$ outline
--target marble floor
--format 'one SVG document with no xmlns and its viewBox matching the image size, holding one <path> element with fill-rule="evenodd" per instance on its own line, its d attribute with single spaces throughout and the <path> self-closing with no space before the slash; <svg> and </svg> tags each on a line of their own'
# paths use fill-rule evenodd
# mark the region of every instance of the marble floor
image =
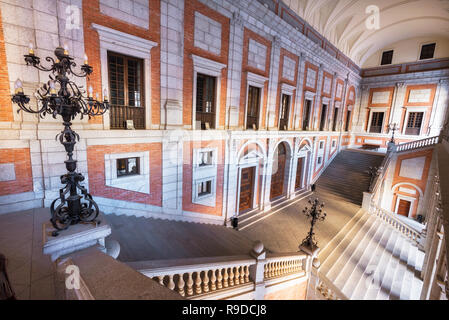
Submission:
<svg viewBox="0 0 449 320">
<path fill-rule="evenodd" d="M 305 199 L 287 207 L 241 232 L 223 226 L 123 216 L 107 215 L 106 218 L 112 227 L 112 238 L 118 240 L 121 246 L 121 252 L 118 259 L 125 262 L 158 259 L 166 259 L 247 254 L 251 250 L 254 240 L 261 240 L 269 252 L 295 252 L 308 231 L 309 223 L 301 211 L 307 204 Z M 18 299 L 55 299 L 53 267 L 49 257 L 42 255 L 42 224 L 50 218 L 48 209 L 39 208 L 15 213 L 0 215 L 0 250 L 8 259 L 8 273 Z M 320 247 L 324 247 L 352 217 L 361 208 L 343 200 L 316 193 L 313 197 L 317 197 L 326 203 L 325 210 L 328 214 L 326 220 L 317 224 L 316 234 Z"/>
</svg>

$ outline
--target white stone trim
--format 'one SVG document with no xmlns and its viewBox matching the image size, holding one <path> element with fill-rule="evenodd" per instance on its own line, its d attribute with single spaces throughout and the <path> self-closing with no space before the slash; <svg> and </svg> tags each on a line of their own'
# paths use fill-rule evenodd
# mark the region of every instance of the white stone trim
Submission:
<svg viewBox="0 0 449 320">
<path fill-rule="evenodd" d="M 423 112 L 423 119 L 421 125 L 420 132 L 419 130 L 419 135 L 416 135 L 416 137 L 420 136 L 424 134 L 423 131 L 425 125 L 425 121 L 427 116 L 428 111 L 429 113 L 429 108 L 427 107 L 421 106 L 423 107 L 415 106 L 407 106 L 406 109 L 406 114 L 405 114 L 403 126 L 402 131 L 402 135 L 406 135 L 405 133 L 406 132 L 409 115 L 412 112 Z M 409 135 L 407 135 L 407 136 L 411 136 Z"/>
<path fill-rule="evenodd" d="M 197 179 L 193 179 L 192 192 L 192 203 L 198 204 L 211 207 L 215 207 L 216 205 L 216 176 L 210 176 L 208 177 L 204 177 Z M 211 181 L 211 193 L 209 194 L 199 196 L 198 192 L 198 185 L 207 181 Z"/>
<path fill-rule="evenodd" d="M 198 148 L 193 150 L 192 180 L 192 203 L 213 207 L 217 206 L 216 205 L 216 184 L 217 176 L 218 154 L 218 148 Z M 199 156 L 201 152 L 209 152 L 212 151 L 212 164 L 205 166 L 199 166 Z M 211 180 L 211 193 L 206 195 L 200 196 L 198 194 L 198 186 L 200 183 Z"/>
<path fill-rule="evenodd" d="M 200 73 L 215 77 L 216 77 L 215 109 L 216 116 L 214 129 L 218 129 L 219 125 L 220 105 L 221 79 L 222 75 L 221 74 L 222 69 L 227 67 L 226 65 L 218 62 L 195 55 L 191 53 L 191 57 L 193 62 L 194 75 L 193 80 L 192 103 L 192 129 L 196 130 L 196 101 L 197 79 L 197 74 Z"/>
<path fill-rule="evenodd" d="M 105 168 L 105 185 L 108 186 L 143 193 L 150 194 L 150 163 L 149 151 L 142 152 L 121 153 L 113 154 L 104 154 Z M 126 158 L 132 158 L 137 156 L 139 163 L 140 173 L 136 175 L 117 177 L 117 159 Z"/>
<path fill-rule="evenodd" d="M 378 113 L 383 112 L 384 114 L 381 130 L 380 134 L 382 134 L 384 133 L 384 129 L 386 118 L 387 110 L 390 109 L 386 107 L 384 108 L 373 107 L 369 108 L 369 118 L 368 122 L 367 133 L 370 133 L 371 126 L 373 113 L 374 112 Z"/>
<path fill-rule="evenodd" d="M 145 123 L 146 129 L 151 129 L 151 49 L 159 44 L 155 42 L 125 33 L 103 26 L 93 23 L 92 28 L 98 32 L 99 36 L 100 48 L 101 70 L 102 87 L 107 89 L 110 94 L 107 52 L 111 51 L 130 56 L 142 59 L 144 60 L 144 85 L 145 107 Z M 103 116 L 104 129 L 110 129 L 110 115 L 108 110 Z"/>
<path fill-rule="evenodd" d="M 395 214 L 398 214 L 398 209 L 400 201 L 401 200 L 407 201 L 411 202 L 411 203 L 407 217 L 411 219 L 411 215 L 414 210 L 414 208 L 418 199 L 411 197 L 406 196 L 404 195 L 398 194 L 397 196 L 395 208 Z"/>
<path fill-rule="evenodd" d="M 244 117 L 244 129 L 247 130 L 247 118 L 248 102 L 248 98 L 249 86 L 257 87 L 260 88 L 259 110 L 258 129 L 260 130 L 261 125 L 262 121 L 262 112 L 263 108 L 264 92 L 265 82 L 268 81 L 268 78 L 255 74 L 251 72 L 247 72 L 246 98 L 245 104 Z"/>
<path fill-rule="evenodd" d="M 14 181 L 16 180 L 15 165 L 14 163 L 0 163 L 0 182 L 7 181 Z"/>
</svg>

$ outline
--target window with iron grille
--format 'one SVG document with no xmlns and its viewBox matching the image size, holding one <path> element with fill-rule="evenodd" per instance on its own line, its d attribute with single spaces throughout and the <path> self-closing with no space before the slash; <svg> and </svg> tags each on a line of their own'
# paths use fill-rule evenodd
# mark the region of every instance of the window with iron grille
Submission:
<svg viewBox="0 0 449 320">
<path fill-rule="evenodd" d="M 336 131 L 337 121 L 339 112 L 339 108 L 335 108 L 334 111 L 333 122 L 332 127 L 332 131 Z"/>
<path fill-rule="evenodd" d="M 290 99 L 290 95 L 284 94 L 282 94 L 280 119 L 279 126 L 279 130 L 288 130 L 288 119 L 289 115 Z"/>
<path fill-rule="evenodd" d="M 145 129 L 145 112 L 143 88 L 143 60 L 115 53 L 108 52 L 108 67 L 110 95 L 110 125 L 111 129 L 126 129 L 127 120 L 132 120 L 135 129 Z"/>
<path fill-rule="evenodd" d="M 199 197 L 211 194 L 212 181 L 210 180 L 206 181 L 205 181 L 198 184 L 198 195 Z"/>
<path fill-rule="evenodd" d="M 409 115 L 405 132 L 406 135 L 419 135 L 421 130 L 422 123 L 424 114 L 423 112 L 410 112 Z"/>
<path fill-rule="evenodd" d="M 431 43 L 433 44 L 427 44 L 422 46 L 421 49 L 420 60 L 430 59 L 434 58 L 435 49 L 436 47 L 436 43 Z"/>
<path fill-rule="evenodd" d="M 380 133 L 382 132 L 382 128 L 384 116 L 384 112 L 373 112 L 372 115 L 370 128 L 369 132 L 372 133 Z"/>
<path fill-rule="evenodd" d="M 305 100 L 305 104 L 303 117 L 303 121 L 302 130 L 309 130 L 309 123 L 311 104 L 311 100 Z"/>
<path fill-rule="evenodd" d="M 199 167 L 206 166 L 212 165 L 213 153 L 213 151 L 205 151 L 199 153 Z"/>
<path fill-rule="evenodd" d="M 393 52 L 394 52 L 393 50 L 389 50 L 382 53 L 382 56 L 381 65 L 387 65 L 392 64 Z"/>
<path fill-rule="evenodd" d="M 214 77 L 198 73 L 197 76 L 196 101 L 196 121 L 198 125 L 197 129 L 205 130 L 206 129 L 215 129 L 215 103 L 216 99 L 215 95 L 216 89 L 216 78 Z"/>
<path fill-rule="evenodd" d="M 248 95 L 247 118 L 247 123 L 246 128 L 249 129 L 258 129 L 259 108 L 260 106 L 260 95 L 261 89 L 257 87 L 251 86 L 249 86 L 248 91 Z"/>
<path fill-rule="evenodd" d="M 321 116 L 319 130 L 322 131 L 324 131 L 326 123 L 327 109 L 327 105 L 325 104 L 322 105 Z"/>
<path fill-rule="evenodd" d="M 351 118 L 351 110 L 347 110 L 346 117 L 345 127 L 345 131 L 349 131 L 350 122 Z"/>
<path fill-rule="evenodd" d="M 117 177 L 136 175 L 140 174 L 139 159 L 140 158 L 134 157 L 132 158 L 127 158 L 117 159 Z"/>
</svg>

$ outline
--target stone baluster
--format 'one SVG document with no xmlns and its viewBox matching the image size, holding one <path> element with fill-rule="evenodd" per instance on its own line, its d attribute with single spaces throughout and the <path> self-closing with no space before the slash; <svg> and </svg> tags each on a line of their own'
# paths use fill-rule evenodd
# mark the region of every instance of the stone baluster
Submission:
<svg viewBox="0 0 449 320">
<path fill-rule="evenodd" d="M 250 276 L 249 266 L 245 266 L 245 283 L 249 282 L 249 274 Z"/>
<path fill-rule="evenodd" d="M 239 285 L 240 283 L 240 273 L 239 271 L 240 267 L 238 266 L 234 269 L 236 269 L 235 272 L 235 285 Z"/>
<path fill-rule="evenodd" d="M 204 270 L 203 285 L 203 292 L 207 293 L 208 291 L 209 293 L 209 283 L 208 270 L 206 270 L 205 272 Z"/>
<path fill-rule="evenodd" d="M 216 271 L 218 270 L 214 269 L 211 272 L 211 277 L 210 279 L 211 283 L 210 287 L 211 291 L 215 291 L 217 289 L 216 284 L 216 279 L 217 281 L 216 275 Z"/>
<path fill-rule="evenodd" d="M 188 296 L 192 296 L 193 294 L 193 285 L 192 272 L 188 272 L 187 287 L 187 294 Z"/>
<path fill-rule="evenodd" d="M 184 297 L 185 296 L 185 292 L 184 289 L 185 283 L 183 277 L 183 273 L 181 273 L 179 274 L 178 285 L 177 283 L 178 288 L 178 290 L 177 288 L 179 294 Z"/>
<path fill-rule="evenodd" d="M 218 289 L 222 289 L 223 285 L 222 280 L 223 280 L 222 271 L 221 267 L 219 270 L 218 268 L 217 279 L 217 287 Z"/>
<path fill-rule="evenodd" d="M 229 286 L 228 279 L 229 278 L 227 268 L 224 268 L 223 281 L 223 287 L 226 288 Z"/>
<path fill-rule="evenodd" d="M 164 279 L 164 276 L 162 275 L 158 276 L 157 276 L 159 284 L 164 286 L 164 281 L 163 283 Z"/>
<path fill-rule="evenodd" d="M 202 293 L 201 284 L 202 280 L 201 282 L 201 272 L 197 272 L 196 274 L 195 285 L 195 292 L 196 294 L 200 294 Z"/>
<path fill-rule="evenodd" d="M 230 287 L 234 286 L 234 278 L 233 267 L 229 268 L 229 286 L 232 286 Z"/>
<path fill-rule="evenodd" d="M 244 274 L 244 268 L 246 267 L 242 266 L 241 265 L 240 276 L 240 284 L 244 284 L 245 283 Z"/>
<path fill-rule="evenodd" d="M 172 274 L 170 274 L 169 277 L 169 281 L 167 286 L 170 290 L 174 290 L 175 288 L 175 284 L 173 280 L 174 275 Z"/>
</svg>

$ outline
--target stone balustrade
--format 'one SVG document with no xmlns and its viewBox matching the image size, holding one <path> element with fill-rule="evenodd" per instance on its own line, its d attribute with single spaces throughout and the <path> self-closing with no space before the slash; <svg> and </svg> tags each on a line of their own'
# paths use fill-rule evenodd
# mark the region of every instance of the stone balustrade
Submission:
<svg viewBox="0 0 449 320">
<path fill-rule="evenodd" d="M 312 268 L 312 274 L 310 282 L 309 290 L 313 290 L 314 295 L 314 299 L 321 300 L 349 300 L 349 298 L 339 289 L 324 275 L 320 273 L 319 268 Z"/>
<path fill-rule="evenodd" d="M 406 143 L 404 144 L 400 144 L 396 146 L 396 152 L 401 152 L 413 150 L 427 147 L 432 146 L 438 144 L 439 140 L 440 140 L 439 136 L 434 136 L 436 137 L 431 137 Z"/>
<path fill-rule="evenodd" d="M 372 204 L 370 212 L 378 217 L 396 229 L 408 238 L 415 242 L 417 244 L 419 244 L 421 236 L 421 232 L 413 228 L 400 220 L 396 217 L 394 213 L 388 211 L 380 208 Z"/>
<path fill-rule="evenodd" d="M 306 260 L 308 256 L 305 254 L 299 254 L 295 255 L 279 255 L 271 256 L 267 257 L 264 267 L 264 279 L 266 280 L 285 276 L 294 273 L 305 273 L 305 266 Z"/>
</svg>

